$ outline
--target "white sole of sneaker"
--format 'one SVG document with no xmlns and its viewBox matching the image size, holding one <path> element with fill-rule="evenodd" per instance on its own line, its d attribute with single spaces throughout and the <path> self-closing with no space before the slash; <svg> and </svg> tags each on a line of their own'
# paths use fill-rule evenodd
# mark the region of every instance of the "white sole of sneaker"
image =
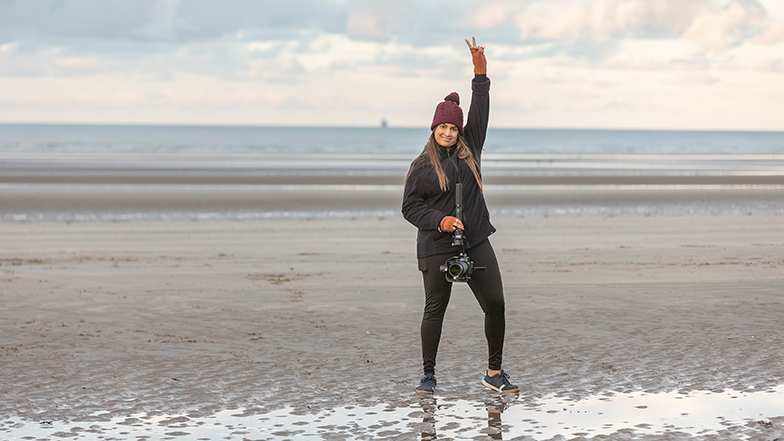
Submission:
<svg viewBox="0 0 784 441">
<path fill-rule="evenodd" d="M 482 384 L 487 387 L 497 392 L 502 393 L 514 393 L 519 392 L 519 388 L 508 390 L 502 390 L 488 383 L 484 380 L 482 380 Z"/>
</svg>

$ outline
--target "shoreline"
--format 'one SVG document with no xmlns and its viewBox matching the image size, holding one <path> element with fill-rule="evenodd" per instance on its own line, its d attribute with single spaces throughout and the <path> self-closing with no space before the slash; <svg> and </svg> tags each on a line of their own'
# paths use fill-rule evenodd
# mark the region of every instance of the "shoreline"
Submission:
<svg viewBox="0 0 784 441">
<path fill-rule="evenodd" d="M 348 174 L 315 172 L 307 170 L 280 172 L 269 171 L 249 172 L 244 170 L 230 171 L 159 170 L 150 172 L 105 169 L 98 172 L 78 171 L 65 173 L 61 170 L 44 170 L 36 172 L 14 173 L 7 172 L 0 174 L 0 185 L 48 184 L 117 185 L 197 185 L 208 186 L 231 185 L 325 185 L 357 185 L 378 186 L 403 185 L 405 172 L 387 172 L 383 171 Z M 545 186 L 568 186 L 661 186 L 666 185 L 699 186 L 713 185 L 784 186 L 784 174 L 713 174 L 699 175 L 687 173 L 679 174 L 573 174 L 528 174 L 496 173 L 486 172 L 483 181 L 486 185 Z"/>
<path fill-rule="evenodd" d="M 0 153 L 0 184 L 86 184 L 99 185 L 122 184 L 201 185 L 403 185 L 410 163 L 417 154 L 281 154 L 277 155 L 233 154 L 86 154 L 80 153 L 24 154 Z M 664 155 L 550 154 L 546 155 L 485 153 L 483 157 L 482 171 L 485 183 L 491 185 L 784 185 L 784 155 Z"/>
<path fill-rule="evenodd" d="M 403 187 L 399 185 L 183 185 L 139 184 L 100 185 L 84 184 L 0 184 L 0 222 L 65 222 L 143 220 L 203 220 L 363 218 L 399 218 Z M 519 186 L 487 184 L 485 194 L 492 219 L 507 217 L 566 217 L 732 215 L 784 215 L 784 186 L 770 185 L 598 185 L 594 186 L 546 185 Z"/>
</svg>

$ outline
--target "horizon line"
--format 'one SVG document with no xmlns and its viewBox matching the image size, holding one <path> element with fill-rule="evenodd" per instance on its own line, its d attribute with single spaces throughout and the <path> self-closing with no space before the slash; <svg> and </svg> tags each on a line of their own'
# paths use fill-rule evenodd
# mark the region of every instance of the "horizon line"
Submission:
<svg viewBox="0 0 784 441">
<path fill-rule="evenodd" d="M 24 121 L 20 122 L 0 121 L 0 126 L 108 126 L 131 127 L 199 127 L 230 128 L 293 128 L 326 129 L 419 129 L 428 130 L 426 126 L 416 126 L 364 125 L 321 125 L 269 124 L 231 124 L 209 123 L 153 123 L 131 122 L 36 122 Z M 548 127 L 520 126 L 516 127 L 504 126 L 491 126 L 487 129 L 512 130 L 555 130 L 578 131 L 640 131 L 663 132 L 747 132 L 784 133 L 784 129 L 751 129 L 729 128 L 648 128 L 606 127 L 602 128 L 594 127 Z"/>
</svg>

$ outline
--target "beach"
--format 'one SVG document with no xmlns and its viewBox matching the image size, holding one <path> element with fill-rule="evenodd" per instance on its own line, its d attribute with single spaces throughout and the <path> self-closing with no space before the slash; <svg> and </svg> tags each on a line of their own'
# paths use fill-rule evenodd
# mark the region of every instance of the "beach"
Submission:
<svg viewBox="0 0 784 441">
<path fill-rule="evenodd" d="M 480 385 L 486 358 L 482 311 L 467 286 L 456 284 L 446 316 L 437 365 L 438 388 L 432 398 L 413 393 L 421 376 L 420 329 L 424 295 L 415 255 L 416 230 L 400 216 L 403 182 L 413 153 L 304 152 L 259 154 L 242 137 L 211 145 L 233 131 L 220 128 L 161 128 L 142 143 L 114 132 L 148 133 L 149 128 L 49 127 L 51 140 L 24 141 L 47 133 L 35 127 L 11 127 L 25 132 L 0 155 L 0 437 L 6 439 L 327 439 L 700 440 L 772 440 L 784 438 L 784 366 L 781 287 L 784 270 L 784 158 L 762 144 L 735 154 L 730 140 L 722 154 L 703 154 L 703 143 L 726 135 L 707 133 L 690 145 L 695 154 L 622 154 L 622 147 L 640 133 L 600 134 L 620 147 L 586 154 L 515 150 L 483 156 L 484 194 L 497 232 L 491 237 L 503 274 L 507 317 L 504 367 L 521 393 L 499 396 Z M 383 134 L 341 129 L 334 133 L 359 145 L 391 139 Z M 280 145 L 298 139 L 299 129 L 286 129 Z M 104 138 L 83 142 L 77 136 L 105 130 Z M 182 152 L 175 134 L 188 132 Z"/>
<path fill-rule="evenodd" d="M 423 295 L 414 253 L 415 230 L 401 218 L 185 221 L 181 222 L 0 222 L 0 291 L 3 305 L 1 363 L 3 418 L 15 417 L 34 425 L 44 421 L 70 421 L 71 426 L 137 414 L 205 417 L 227 409 L 240 409 L 248 418 L 283 409 L 300 415 L 348 406 L 421 407 L 413 389 L 420 376 L 419 329 Z M 572 216 L 540 218 L 494 217 L 498 232 L 491 237 L 503 272 L 507 305 L 507 337 L 504 366 L 521 388 L 519 403 L 555 396 L 572 400 L 637 391 L 649 393 L 704 391 L 770 391 L 784 379 L 781 283 L 784 265 L 784 224 L 780 215 L 699 215 L 691 216 Z M 439 399 L 485 400 L 489 393 L 480 385 L 485 350 L 481 311 L 466 286 L 455 286 L 439 353 Z M 771 409 L 764 423 L 736 421 L 726 429 L 765 440 L 783 436 L 784 409 Z M 347 426 L 324 439 L 352 439 L 369 429 Z M 416 423 L 410 430 L 389 434 L 405 439 L 421 435 Z M 287 427 L 274 436 L 247 439 L 291 439 Z M 649 439 L 692 439 L 676 431 L 667 438 Z"/>
</svg>

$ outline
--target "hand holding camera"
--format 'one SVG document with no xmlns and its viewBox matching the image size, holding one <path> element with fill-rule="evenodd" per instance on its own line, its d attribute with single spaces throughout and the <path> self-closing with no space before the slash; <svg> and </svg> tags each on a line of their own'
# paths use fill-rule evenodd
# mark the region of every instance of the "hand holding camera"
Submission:
<svg viewBox="0 0 784 441">
<path fill-rule="evenodd" d="M 458 229 L 465 230 L 461 220 L 459 218 L 452 216 L 445 216 L 440 223 L 440 227 L 441 231 L 449 233 L 453 232 L 456 228 Z"/>
</svg>

